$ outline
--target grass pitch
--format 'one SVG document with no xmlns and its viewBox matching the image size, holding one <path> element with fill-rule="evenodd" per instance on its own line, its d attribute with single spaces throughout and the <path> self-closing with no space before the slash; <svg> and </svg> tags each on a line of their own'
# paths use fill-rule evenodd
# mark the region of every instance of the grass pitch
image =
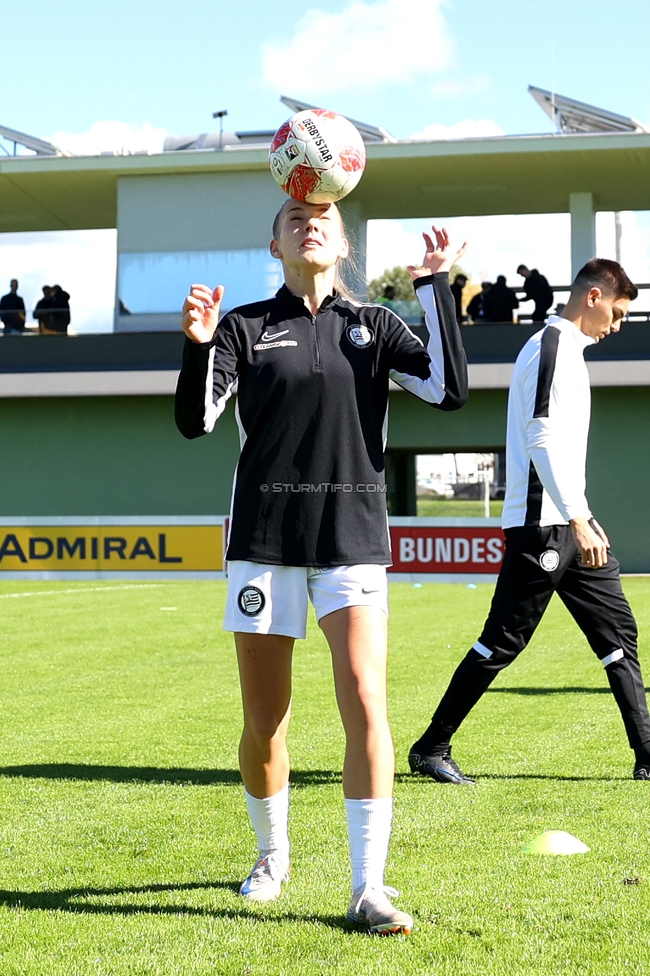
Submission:
<svg viewBox="0 0 650 976">
<path fill-rule="evenodd" d="M 412 938 L 375 939 L 353 930 L 343 921 L 350 891 L 340 782 L 343 740 L 334 700 L 327 648 L 315 624 L 297 648 L 291 745 L 293 874 L 283 899 L 265 908 L 243 904 L 235 892 L 255 857 L 235 761 L 241 712 L 231 637 L 220 630 L 225 583 L 0 583 L 0 589 L 2 688 L 0 783 L 0 975 L 32 976 L 332 974 L 508 974 L 632 974 L 650 970 L 647 933 L 650 904 L 649 785 L 631 781 L 632 757 L 602 670 L 558 601 L 554 601 L 528 651 L 501 677 L 456 737 L 455 753 L 464 768 L 481 779 L 476 789 L 437 785 L 407 774 L 407 748 L 424 727 L 456 664 L 477 637 L 489 604 L 491 586 L 393 585 L 390 686 L 391 715 L 397 750 L 396 820 L 386 881 L 403 892 L 399 904 L 416 916 Z M 566 829 L 588 844 L 592 853 L 569 857 L 523 855 L 523 844 L 544 829 Z M 650 669 L 647 641 L 650 622 L 650 580 L 632 579 L 625 584 L 641 628 L 642 662 Z"/>
<path fill-rule="evenodd" d="M 417 501 L 417 517 L 435 517 L 454 518 L 485 517 L 484 500 L 443 499 L 418 496 Z M 490 511 L 489 516 L 494 518 L 502 516 L 503 500 L 491 499 L 490 504 Z"/>
</svg>

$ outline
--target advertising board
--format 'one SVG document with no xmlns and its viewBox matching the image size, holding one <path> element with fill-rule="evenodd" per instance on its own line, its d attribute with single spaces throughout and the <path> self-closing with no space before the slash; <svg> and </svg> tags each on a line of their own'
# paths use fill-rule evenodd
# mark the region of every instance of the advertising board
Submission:
<svg viewBox="0 0 650 976">
<path fill-rule="evenodd" d="M 224 555 L 228 516 L 166 517 L 102 517 L 0 519 L 0 578 L 70 579 L 105 578 L 226 578 Z M 459 582 L 472 580 L 493 581 L 500 568 L 503 552 L 503 534 L 496 519 L 395 518 L 389 520 L 394 564 L 388 570 L 393 581 L 428 580 Z"/>
</svg>

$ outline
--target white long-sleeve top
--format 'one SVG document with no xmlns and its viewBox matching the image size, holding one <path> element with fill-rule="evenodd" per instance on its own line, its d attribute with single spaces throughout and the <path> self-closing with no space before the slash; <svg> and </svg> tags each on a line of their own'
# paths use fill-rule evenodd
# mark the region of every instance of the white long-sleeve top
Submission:
<svg viewBox="0 0 650 976">
<path fill-rule="evenodd" d="M 589 378 L 583 350 L 595 341 L 582 333 L 576 325 L 562 317 L 550 316 L 545 328 L 530 338 L 517 357 L 509 393 L 506 453 L 507 486 L 502 518 L 503 529 L 526 525 L 544 526 L 568 523 L 571 518 L 592 516 L 586 497 L 586 460 L 591 404 Z"/>
</svg>

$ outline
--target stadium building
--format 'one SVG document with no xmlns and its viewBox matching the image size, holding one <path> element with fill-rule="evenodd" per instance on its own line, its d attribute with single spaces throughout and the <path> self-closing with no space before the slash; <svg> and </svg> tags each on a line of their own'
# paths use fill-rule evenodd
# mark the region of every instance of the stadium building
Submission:
<svg viewBox="0 0 650 976">
<path fill-rule="evenodd" d="M 118 272 L 113 332 L 56 340 L 6 336 L 0 344 L 0 447 L 3 471 L 0 508 L 5 541 L 12 525 L 56 519 L 141 524 L 191 518 L 207 521 L 228 513 L 232 477 L 238 454 L 238 437 L 231 403 L 212 436 L 188 443 L 174 430 L 173 397 L 182 346 L 178 308 L 191 279 L 225 283 L 230 305 L 274 292 L 279 285 L 277 264 L 268 257 L 269 227 L 284 197 L 268 173 L 269 132 L 210 134 L 167 142 L 163 153 L 74 157 L 10 129 L 0 133 L 34 152 L 0 159 L 0 226 L 1 232 L 117 228 Z M 369 159 L 363 180 L 342 206 L 363 263 L 367 222 L 374 219 L 569 212 L 573 272 L 595 253 L 595 212 L 650 209 L 650 134 L 634 121 L 535 90 L 534 94 L 558 123 L 558 133 L 443 141 L 397 141 L 380 128 L 360 124 Z M 645 315 L 638 315 L 614 338 L 587 351 L 594 393 L 589 462 L 589 499 L 599 519 L 605 525 L 626 572 L 650 572 L 650 517 L 645 501 L 650 469 L 650 335 Z M 507 389 L 515 356 L 536 326 L 495 326 L 463 329 L 470 368 L 471 401 L 459 413 L 439 413 L 397 388 L 391 392 L 388 461 L 391 513 L 404 518 L 415 514 L 415 457 L 422 453 L 504 451 Z M 0 573 L 12 569 L 19 558 L 11 542 L 0 557 Z M 155 552 L 173 563 L 171 542 Z M 37 559 L 50 551 L 46 542 L 32 547 Z M 287 99 L 293 110 L 306 106 Z"/>
</svg>

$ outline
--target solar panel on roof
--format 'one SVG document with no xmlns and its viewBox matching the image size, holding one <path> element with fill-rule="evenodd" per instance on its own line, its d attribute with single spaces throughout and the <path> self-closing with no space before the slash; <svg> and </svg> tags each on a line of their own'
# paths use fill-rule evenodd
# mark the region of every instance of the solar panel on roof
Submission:
<svg viewBox="0 0 650 976">
<path fill-rule="evenodd" d="M 648 128 L 632 117 L 628 117 L 542 89 L 528 85 L 528 91 L 540 106 L 553 121 L 561 132 L 570 133 L 618 132 L 650 132 Z"/>
</svg>

